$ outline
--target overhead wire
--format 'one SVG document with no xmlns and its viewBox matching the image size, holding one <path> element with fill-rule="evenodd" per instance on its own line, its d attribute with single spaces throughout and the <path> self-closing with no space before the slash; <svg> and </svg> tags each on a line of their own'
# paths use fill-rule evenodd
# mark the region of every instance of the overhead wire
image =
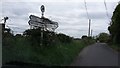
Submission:
<svg viewBox="0 0 120 68">
<path fill-rule="evenodd" d="M 109 19 L 109 16 L 107 6 L 106 1 L 104 0 L 104 2 L 106 13 L 106 15 Z"/>
<path fill-rule="evenodd" d="M 106 2 L 106 0 L 104 0 L 104 4 L 106 12 L 106 15 L 110 24 L 111 24 L 111 20 L 109 16 L 108 10 Z"/>
<path fill-rule="evenodd" d="M 89 24 L 88 31 L 88 36 L 90 36 L 90 32 L 91 28 L 90 29 L 91 23 L 91 19 L 89 17 L 87 6 L 86 0 L 84 0 L 85 7 L 88 20 L 89 20 Z"/>
<path fill-rule="evenodd" d="M 87 16 L 88 20 L 89 18 L 89 16 L 87 6 L 86 0 L 84 0 L 85 7 Z"/>
</svg>

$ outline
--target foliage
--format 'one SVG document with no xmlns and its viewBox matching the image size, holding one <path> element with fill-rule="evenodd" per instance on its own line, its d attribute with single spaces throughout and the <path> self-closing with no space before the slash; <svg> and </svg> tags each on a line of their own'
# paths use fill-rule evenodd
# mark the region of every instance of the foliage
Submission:
<svg viewBox="0 0 120 68">
<path fill-rule="evenodd" d="M 110 44 L 112 48 L 117 51 L 120 51 L 120 27 L 119 29 L 120 25 L 120 5 L 119 3 L 116 7 L 114 12 L 113 13 L 112 19 L 110 20 L 112 20 L 110 26 L 109 25 L 108 29 L 110 33 L 110 39 L 109 46 Z"/>
<path fill-rule="evenodd" d="M 94 42 L 91 42 L 92 38 L 90 37 L 85 38 L 87 39 L 81 40 L 75 40 L 72 38 L 64 34 L 57 34 L 53 32 L 45 31 L 42 33 L 44 34 L 43 38 L 44 40 L 42 41 L 44 46 L 42 48 L 39 43 L 40 43 L 41 39 L 40 41 L 41 32 L 40 28 L 38 29 L 31 29 L 24 31 L 23 35 L 18 34 L 14 36 L 10 37 L 10 36 L 5 37 L 3 41 L 3 64 L 7 63 L 8 62 L 14 61 L 21 62 L 37 64 L 50 65 L 69 65 L 79 53 L 81 49 L 82 50 L 86 45 L 92 44 Z M 4 36 L 6 35 L 5 33 Z"/>
<path fill-rule="evenodd" d="M 64 34 L 60 33 L 61 34 L 57 34 L 54 32 L 46 31 L 42 31 L 43 35 L 43 38 L 41 38 L 41 29 L 40 28 L 36 29 L 29 29 L 25 31 L 24 31 L 23 35 L 30 38 L 28 39 L 33 42 L 31 42 L 33 46 L 34 44 L 39 43 L 37 45 L 39 46 L 42 41 L 43 46 L 47 46 L 57 44 L 61 42 L 62 43 L 70 43 L 72 40 L 72 38 Z"/>
<path fill-rule="evenodd" d="M 58 38 L 60 42 L 65 43 L 70 43 L 72 40 L 72 38 L 64 34 L 61 33 L 57 35 L 57 39 Z"/>
<path fill-rule="evenodd" d="M 82 43 L 85 45 L 89 45 L 95 43 L 95 40 L 91 37 L 82 36 Z"/>
<path fill-rule="evenodd" d="M 9 31 L 7 31 L 3 30 L 2 33 L 3 37 L 2 35 L 2 38 L 9 37 L 13 37 L 13 34 Z"/>
<path fill-rule="evenodd" d="M 36 44 L 37 43 L 37 46 L 40 46 L 40 44 L 44 45 L 44 46 L 52 45 L 52 44 L 55 44 L 55 40 L 56 40 L 56 34 L 54 32 L 49 32 L 49 31 L 41 31 L 41 28 L 38 28 L 38 29 L 29 29 L 25 31 L 25 30 L 23 34 L 25 37 L 29 38 L 29 40 L 31 42 L 32 45 Z M 42 35 L 42 38 L 41 38 L 41 35 Z M 41 33 L 43 33 L 41 34 Z M 32 42 L 31 41 L 32 41 Z"/>
<path fill-rule="evenodd" d="M 112 44 L 110 47 L 119 52 L 120 52 L 120 45 L 119 47 L 120 44 Z"/>
<path fill-rule="evenodd" d="M 101 33 L 98 35 L 98 39 L 100 42 L 104 42 L 107 43 L 109 40 L 109 34 L 105 33 Z"/>
<path fill-rule="evenodd" d="M 88 36 L 84 35 L 83 34 L 82 39 L 87 38 L 87 37 Z"/>
<path fill-rule="evenodd" d="M 118 44 L 120 44 L 120 35 L 119 37 L 120 33 L 120 27 L 119 29 L 120 25 L 120 4 L 118 4 L 114 12 L 113 13 L 111 25 L 108 27 L 108 29 L 111 35 L 111 40 L 112 38 L 113 43 Z"/>
<path fill-rule="evenodd" d="M 73 41 L 69 43 L 61 43 L 57 44 L 54 46 L 50 47 L 46 47 L 42 48 L 37 46 L 37 44 L 34 44 L 34 46 L 29 46 L 31 45 L 27 39 L 26 37 L 22 36 L 18 38 L 16 35 L 14 38 L 9 38 L 9 40 L 6 39 L 8 38 L 4 39 L 4 43 L 8 43 L 7 44 L 3 44 L 3 64 L 7 62 L 14 61 L 30 63 L 40 64 L 51 65 L 67 65 L 71 63 L 76 56 L 77 56 L 81 49 L 85 47 L 85 45 L 80 42 L 82 41 Z M 9 46 L 4 46 L 7 45 Z"/>
</svg>

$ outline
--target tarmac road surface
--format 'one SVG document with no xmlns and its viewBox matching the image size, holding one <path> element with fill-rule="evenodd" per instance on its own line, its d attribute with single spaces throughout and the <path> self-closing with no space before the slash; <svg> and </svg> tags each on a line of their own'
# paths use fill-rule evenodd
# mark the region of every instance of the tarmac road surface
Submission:
<svg viewBox="0 0 120 68">
<path fill-rule="evenodd" d="M 118 53 L 111 48 L 105 43 L 96 43 L 94 44 L 89 46 L 83 49 L 80 53 L 78 57 L 76 57 L 76 58 L 70 66 L 118 66 Z"/>
</svg>

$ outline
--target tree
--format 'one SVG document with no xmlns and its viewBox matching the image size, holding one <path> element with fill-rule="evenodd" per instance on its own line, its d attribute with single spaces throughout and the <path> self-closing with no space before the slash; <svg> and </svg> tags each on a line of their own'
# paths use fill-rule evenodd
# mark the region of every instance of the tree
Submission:
<svg viewBox="0 0 120 68">
<path fill-rule="evenodd" d="M 87 35 L 83 35 L 82 38 L 82 39 L 87 38 Z"/>
<path fill-rule="evenodd" d="M 54 32 L 47 31 L 43 31 L 43 38 L 41 38 L 41 28 L 36 28 L 38 29 L 29 29 L 24 31 L 23 35 L 27 37 L 29 40 L 30 42 L 31 40 L 32 45 L 36 45 L 34 44 L 39 45 L 40 45 L 41 42 L 43 45 L 44 46 L 53 45 L 55 43 L 56 35 Z"/>
<path fill-rule="evenodd" d="M 120 44 L 120 4 L 118 5 L 117 6 L 114 12 L 113 13 L 111 25 L 108 27 L 109 33 L 110 31 L 112 41 L 115 43 Z"/>
<path fill-rule="evenodd" d="M 60 33 L 58 35 L 57 33 L 57 38 L 58 38 L 60 42 L 65 43 L 70 43 L 72 41 L 72 37 L 70 37 L 64 34 Z"/>
<path fill-rule="evenodd" d="M 102 42 L 108 42 L 109 40 L 109 34 L 105 33 L 100 33 L 98 36 L 99 41 Z"/>
</svg>

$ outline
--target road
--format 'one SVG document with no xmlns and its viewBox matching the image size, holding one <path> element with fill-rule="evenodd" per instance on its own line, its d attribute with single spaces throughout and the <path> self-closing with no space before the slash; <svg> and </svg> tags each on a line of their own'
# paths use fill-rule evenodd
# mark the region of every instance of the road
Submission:
<svg viewBox="0 0 120 68">
<path fill-rule="evenodd" d="M 118 53 L 110 48 L 107 44 L 103 43 L 96 43 L 94 44 L 89 46 L 83 49 L 78 56 L 79 57 L 76 57 L 72 64 L 69 66 L 118 66 Z"/>
</svg>

